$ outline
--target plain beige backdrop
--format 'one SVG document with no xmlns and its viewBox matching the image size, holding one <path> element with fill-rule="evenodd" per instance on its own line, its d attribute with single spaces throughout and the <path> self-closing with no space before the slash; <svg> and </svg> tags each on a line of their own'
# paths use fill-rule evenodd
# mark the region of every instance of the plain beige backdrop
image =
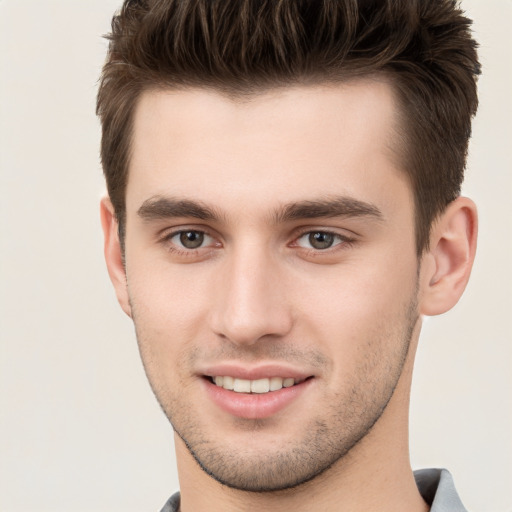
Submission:
<svg viewBox="0 0 512 512">
<path fill-rule="evenodd" d="M 118 307 L 103 262 L 98 202 L 104 188 L 98 154 L 99 126 L 94 114 L 96 84 L 107 45 L 100 35 L 108 31 L 111 15 L 120 3 L 116 0 L 0 0 L 0 508 L 1 512 L 157 511 L 178 486 L 170 426 L 156 404 L 142 371 L 131 324 Z M 427 321 L 421 339 L 412 396 L 411 427 L 412 462 L 414 467 L 449 467 L 463 500 L 471 511 L 512 512 L 512 452 L 512 70 L 512 0 L 463 0 L 462 5 L 475 20 L 474 30 L 480 43 L 484 74 L 480 81 L 481 107 L 475 123 L 464 193 L 475 199 L 480 210 L 480 243 L 473 276 L 463 300 L 451 313 Z"/>
</svg>

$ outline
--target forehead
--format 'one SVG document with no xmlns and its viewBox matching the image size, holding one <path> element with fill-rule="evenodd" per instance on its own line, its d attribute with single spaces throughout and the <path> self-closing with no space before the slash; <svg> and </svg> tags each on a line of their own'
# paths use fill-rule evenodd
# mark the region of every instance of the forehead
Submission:
<svg viewBox="0 0 512 512">
<path fill-rule="evenodd" d="M 238 214 L 286 203 L 334 194 L 345 195 L 372 202 L 378 197 L 380 202 L 392 202 L 396 187 L 409 188 L 405 174 L 399 169 L 392 145 L 395 138 L 396 105 L 392 88 L 387 82 L 367 79 L 329 86 L 323 85 L 280 88 L 239 100 L 233 99 L 214 91 L 201 89 L 147 91 L 141 96 L 135 112 L 131 159 L 127 191 L 127 214 L 151 197 L 158 195 L 189 198 L 218 206 L 240 208 Z"/>
</svg>

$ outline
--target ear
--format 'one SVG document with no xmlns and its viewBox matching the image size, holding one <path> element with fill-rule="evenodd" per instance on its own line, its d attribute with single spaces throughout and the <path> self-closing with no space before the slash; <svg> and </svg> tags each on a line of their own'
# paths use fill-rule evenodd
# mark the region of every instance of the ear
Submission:
<svg viewBox="0 0 512 512">
<path fill-rule="evenodd" d="M 131 309 L 130 305 L 127 285 L 126 274 L 118 231 L 118 225 L 113 206 L 109 198 L 106 197 L 101 200 L 100 209 L 101 222 L 104 235 L 104 253 L 108 271 L 111 280 L 114 286 L 119 303 L 126 314 L 131 317 Z"/>
<path fill-rule="evenodd" d="M 475 204 L 469 198 L 459 197 L 450 204 L 432 227 L 429 250 L 422 256 L 421 275 L 420 280 L 422 289 L 421 294 L 420 313 L 430 316 L 441 314 L 451 309 L 459 300 L 466 286 L 469 279 L 476 251 L 477 229 L 477 212 Z"/>
</svg>

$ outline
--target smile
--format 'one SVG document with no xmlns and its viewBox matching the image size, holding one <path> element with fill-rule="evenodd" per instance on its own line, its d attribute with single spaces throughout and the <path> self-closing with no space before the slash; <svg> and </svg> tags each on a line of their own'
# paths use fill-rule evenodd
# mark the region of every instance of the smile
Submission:
<svg viewBox="0 0 512 512">
<path fill-rule="evenodd" d="M 259 375 L 257 379 L 249 379 L 227 375 L 213 375 L 208 373 L 204 374 L 202 381 L 206 394 L 215 405 L 231 416 L 248 419 L 263 419 L 274 415 L 289 407 L 294 403 L 305 404 L 298 399 L 314 386 L 315 376 L 276 377 L 278 376 L 266 377 Z"/>
<path fill-rule="evenodd" d="M 211 378 L 212 382 L 217 386 L 227 390 L 233 391 L 237 393 L 251 393 L 262 394 L 277 391 L 283 388 L 289 388 L 304 381 L 306 379 L 300 379 L 277 377 L 264 378 L 252 380 L 237 378 L 229 376 L 215 376 Z"/>
</svg>

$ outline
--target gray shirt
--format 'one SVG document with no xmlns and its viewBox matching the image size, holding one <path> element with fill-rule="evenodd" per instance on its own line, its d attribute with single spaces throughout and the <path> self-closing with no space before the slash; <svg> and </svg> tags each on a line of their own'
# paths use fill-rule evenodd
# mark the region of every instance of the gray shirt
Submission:
<svg viewBox="0 0 512 512">
<path fill-rule="evenodd" d="M 430 512 L 467 512 L 460 499 L 455 489 L 453 479 L 450 473 L 445 469 L 422 469 L 414 472 L 415 479 L 419 490 L 423 498 L 431 507 Z M 179 512 L 180 500 L 179 492 L 172 495 L 160 512 Z"/>
</svg>

